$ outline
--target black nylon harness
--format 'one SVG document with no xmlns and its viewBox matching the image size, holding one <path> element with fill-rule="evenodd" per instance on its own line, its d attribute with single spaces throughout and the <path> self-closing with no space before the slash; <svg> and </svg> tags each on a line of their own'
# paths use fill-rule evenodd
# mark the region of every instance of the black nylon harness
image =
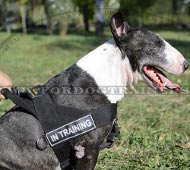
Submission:
<svg viewBox="0 0 190 170">
<path fill-rule="evenodd" d="M 42 150 L 46 149 L 47 145 L 42 147 L 38 144 L 45 139 L 45 142 L 51 146 L 60 163 L 61 167 L 69 169 L 74 167 L 76 158 L 75 159 L 74 149 L 71 145 L 69 141 L 71 139 L 88 133 L 97 128 L 105 126 L 114 121 L 113 125 L 112 130 L 108 136 L 105 143 L 100 146 L 100 149 L 111 148 L 114 143 L 114 137 L 119 137 L 119 131 L 118 126 L 116 121 L 117 109 L 117 104 L 111 104 L 91 111 L 81 110 L 78 109 L 54 104 L 51 99 L 48 93 L 45 94 L 44 87 L 39 85 L 27 90 L 22 94 L 17 88 L 13 88 L 11 93 L 8 89 L 2 89 L 1 92 L 5 97 L 9 99 L 18 106 L 22 108 L 32 115 L 36 117 L 39 121 L 44 131 L 44 136 L 37 140 L 36 144 L 38 149 Z"/>
</svg>

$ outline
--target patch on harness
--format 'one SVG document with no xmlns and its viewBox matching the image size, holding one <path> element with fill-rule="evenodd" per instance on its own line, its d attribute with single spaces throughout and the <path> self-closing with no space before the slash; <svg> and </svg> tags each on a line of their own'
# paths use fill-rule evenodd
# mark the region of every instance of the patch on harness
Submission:
<svg viewBox="0 0 190 170">
<path fill-rule="evenodd" d="M 91 115 L 87 115 L 79 119 L 67 124 L 52 131 L 47 133 L 46 136 L 46 137 L 48 140 L 50 145 L 53 146 L 54 146 L 62 142 L 80 135 L 90 131 L 96 128 L 96 126 L 93 119 Z"/>
</svg>

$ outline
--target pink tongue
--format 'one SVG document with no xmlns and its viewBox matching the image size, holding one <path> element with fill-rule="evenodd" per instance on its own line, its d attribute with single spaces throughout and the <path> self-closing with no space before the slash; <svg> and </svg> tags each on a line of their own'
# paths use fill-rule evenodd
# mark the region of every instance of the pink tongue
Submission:
<svg viewBox="0 0 190 170">
<path fill-rule="evenodd" d="M 166 83 L 166 87 L 168 87 L 168 88 L 173 90 L 177 93 L 181 93 L 181 89 L 179 85 L 171 82 L 168 78 L 167 80 L 167 77 L 158 72 L 157 73 L 159 76 L 161 80 L 161 81 Z"/>
</svg>

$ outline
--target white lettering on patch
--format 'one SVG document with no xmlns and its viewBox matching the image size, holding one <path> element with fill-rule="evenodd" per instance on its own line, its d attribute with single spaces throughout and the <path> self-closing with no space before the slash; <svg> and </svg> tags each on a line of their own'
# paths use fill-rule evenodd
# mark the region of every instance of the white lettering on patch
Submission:
<svg viewBox="0 0 190 170">
<path fill-rule="evenodd" d="M 81 118 L 77 120 L 67 124 L 46 134 L 46 138 L 47 138 L 51 146 L 53 146 L 59 143 L 75 137 L 90 131 L 96 128 L 96 126 L 93 119 L 91 115 L 87 115 L 87 116 Z"/>
</svg>

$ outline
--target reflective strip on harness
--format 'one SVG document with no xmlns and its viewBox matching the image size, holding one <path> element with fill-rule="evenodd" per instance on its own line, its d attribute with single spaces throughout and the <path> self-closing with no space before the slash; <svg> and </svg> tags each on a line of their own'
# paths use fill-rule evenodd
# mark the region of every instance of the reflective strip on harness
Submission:
<svg viewBox="0 0 190 170">
<path fill-rule="evenodd" d="M 46 136 L 46 137 L 48 141 L 51 146 L 54 146 L 60 143 L 61 142 L 65 141 L 86 133 L 96 128 L 96 126 L 93 119 L 91 115 L 87 115 L 79 119 L 67 124 L 52 131 L 47 133 Z"/>
</svg>

